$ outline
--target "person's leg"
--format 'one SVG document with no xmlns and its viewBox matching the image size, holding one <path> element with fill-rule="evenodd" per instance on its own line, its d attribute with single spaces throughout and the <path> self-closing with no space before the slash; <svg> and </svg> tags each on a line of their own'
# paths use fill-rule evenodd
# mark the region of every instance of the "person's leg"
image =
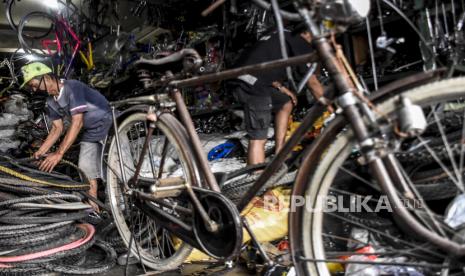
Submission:
<svg viewBox="0 0 465 276">
<path fill-rule="evenodd" d="M 253 165 L 265 162 L 265 146 L 267 139 L 268 128 L 270 124 L 271 118 L 271 110 L 259 110 L 260 107 L 255 106 L 250 103 L 245 105 L 244 111 L 246 127 L 249 139 L 247 158 L 247 165 Z"/>
<path fill-rule="evenodd" d="M 98 184 L 97 179 L 101 177 L 100 172 L 100 166 L 101 144 L 97 142 L 80 142 L 79 168 L 86 174 L 86 176 L 89 180 L 90 187 L 89 192 L 90 196 L 97 198 Z M 95 211 L 99 211 L 98 205 L 92 201 L 89 201 L 89 204 L 93 207 Z"/>
<path fill-rule="evenodd" d="M 293 105 L 291 101 L 289 101 L 283 105 L 275 115 L 275 153 L 278 153 L 281 149 L 283 145 L 285 140 L 285 136 L 287 131 L 289 118 L 291 114 L 293 107 Z"/>
<path fill-rule="evenodd" d="M 265 147 L 266 139 L 260 140 L 255 140 L 249 139 L 248 151 L 248 155 L 247 164 L 250 165 L 259 164 L 265 162 Z"/>
</svg>

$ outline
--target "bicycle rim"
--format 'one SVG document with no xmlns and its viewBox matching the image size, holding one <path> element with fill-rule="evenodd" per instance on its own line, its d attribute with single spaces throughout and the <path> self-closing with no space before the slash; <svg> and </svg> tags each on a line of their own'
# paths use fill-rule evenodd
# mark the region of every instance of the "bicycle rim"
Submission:
<svg viewBox="0 0 465 276">
<path fill-rule="evenodd" d="M 132 199 L 122 193 L 122 184 L 120 180 L 121 174 L 115 139 L 113 138 L 110 146 L 108 158 L 108 172 L 107 193 L 117 228 L 123 241 L 128 248 L 132 244 L 132 255 L 140 259 L 144 265 L 156 270 L 162 271 L 176 269 L 191 252 L 191 247 L 182 242 L 167 231 L 157 226 L 157 222 L 146 215 L 131 203 Z M 179 136 L 183 133 L 172 129 L 177 125 L 167 124 L 165 119 L 159 118 L 150 145 L 149 152 L 143 163 L 140 176 L 149 179 L 157 179 L 161 169 L 162 178 L 174 175 L 185 178 L 190 184 L 197 173 L 192 171 L 192 159 L 189 155 L 189 148 L 181 142 Z M 139 159 L 147 128 L 146 113 L 135 113 L 124 120 L 118 130 L 124 162 L 124 169 L 127 177 L 134 175 L 135 165 Z M 184 204 L 174 199 L 164 199 L 170 204 Z M 153 203 L 144 202 L 158 208 L 164 208 Z M 171 115 L 165 114 L 163 118 L 174 119 Z M 161 167 L 161 157 L 165 155 L 163 167 Z M 147 231 L 141 231 L 147 226 Z M 150 165 L 150 159 L 154 162 Z"/>
</svg>

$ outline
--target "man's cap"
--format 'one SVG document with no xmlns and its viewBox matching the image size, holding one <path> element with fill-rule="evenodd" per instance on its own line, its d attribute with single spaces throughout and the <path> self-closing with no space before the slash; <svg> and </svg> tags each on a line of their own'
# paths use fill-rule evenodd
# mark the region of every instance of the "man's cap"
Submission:
<svg viewBox="0 0 465 276">
<path fill-rule="evenodd" d="M 22 67 L 21 70 L 23 77 L 24 80 L 20 88 L 22 88 L 32 79 L 52 72 L 51 68 L 44 64 L 40 62 L 33 62 Z"/>
</svg>

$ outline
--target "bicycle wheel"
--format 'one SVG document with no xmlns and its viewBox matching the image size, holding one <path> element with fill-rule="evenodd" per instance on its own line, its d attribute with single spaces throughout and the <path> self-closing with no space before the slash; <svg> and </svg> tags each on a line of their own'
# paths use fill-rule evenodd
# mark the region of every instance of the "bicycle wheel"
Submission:
<svg viewBox="0 0 465 276">
<path fill-rule="evenodd" d="M 13 11 L 16 10 L 20 10 L 18 11 L 28 10 L 26 6 L 29 3 L 21 3 L 20 1 L 14 0 L 8 0 L 5 5 L 6 5 L 6 17 L 8 22 L 10 26 L 14 31 L 18 32 L 18 25 L 15 21 L 14 17 L 19 17 L 17 13 Z M 26 34 L 27 37 L 33 39 L 39 39 L 44 38 L 48 36 L 52 30 L 52 26 L 49 27 L 44 30 L 46 31 L 37 31 L 34 33 L 30 33 Z"/>
<path fill-rule="evenodd" d="M 132 255 L 140 259 L 143 264 L 158 271 L 164 271 L 176 269 L 187 257 L 191 251 L 191 247 L 177 239 L 172 234 L 158 226 L 157 222 L 141 211 L 133 204 L 134 200 L 124 190 L 121 180 L 121 173 L 115 137 L 113 137 L 108 153 L 107 172 L 107 194 L 118 231 L 124 243 L 127 247 L 131 246 Z M 177 120 L 170 114 L 164 114 L 159 117 L 149 145 L 148 153 L 144 158 L 140 176 L 151 180 L 175 176 L 184 178 L 189 183 L 193 183 L 198 176 L 183 128 Z M 119 125 L 118 132 L 120 140 L 122 157 L 124 161 L 124 172 L 129 180 L 134 175 L 136 165 L 139 159 L 147 131 L 146 113 L 134 113 L 127 118 Z M 162 199 L 171 206 L 182 205 L 189 207 L 186 203 L 173 198 Z M 143 202 L 157 208 L 166 208 L 154 203 Z M 131 242 L 132 233 L 136 233 Z M 174 215 L 181 216 L 172 210 Z"/>
<path fill-rule="evenodd" d="M 448 269 L 449 275 L 463 273 L 464 260 L 450 255 L 417 236 L 398 221 L 390 203 L 372 176 L 360 154 L 351 131 L 329 127 L 304 161 L 296 180 L 289 224 L 294 263 L 300 275 L 334 275 L 345 270 L 346 275 L 403 274 L 407 269 L 432 276 Z M 459 216 L 450 213 L 463 198 L 464 146 L 461 142 L 465 136 L 464 120 L 465 104 L 465 78 L 458 78 L 428 84 L 402 93 L 402 96 L 421 106 L 427 117 L 428 126 L 424 133 L 413 138 L 401 139 L 391 133 L 385 133 L 395 147 L 391 147 L 407 184 L 414 192 L 414 198 L 409 200 L 404 195 L 400 196 L 416 220 L 437 234 L 450 240 L 465 244 L 465 233 Z M 399 96 L 393 96 L 378 105 L 378 110 L 382 110 L 391 120 L 396 120 Z"/>
<path fill-rule="evenodd" d="M 56 27 L 55 24 L 56 24 L 55 19 L 52 15 L 44 12 L 31 12 L 23 17 L 19 22 L 17 34 L 18 34 L 18 39 L 21 46 L 26 53 L 38 56 L 39 57 L 51 57 L 59 50 L 56 43 L 55 44 L 51 43 L 47 44 L 50 46 L 48 50 L 43 49 L 44 42 L 33 36 L 34 31 L 30 31 L 29 29 L 33 29 L 37 26 L 42 26 L 44 25 L 48 28 L 52 29 Z"/>
</svg>

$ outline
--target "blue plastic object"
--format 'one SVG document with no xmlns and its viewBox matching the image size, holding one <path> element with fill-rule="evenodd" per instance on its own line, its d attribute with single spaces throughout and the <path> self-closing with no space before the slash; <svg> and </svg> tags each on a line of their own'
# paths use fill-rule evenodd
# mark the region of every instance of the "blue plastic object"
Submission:
<svg viewBox="0 0 465 276">
<path fill-rule="evenodd" d="M 231 142 L 226 142 L 217 146 L 210 150 L 210 151 L 208 154 L 208 160 L 211 161 L 222 158 L 224 158 L 228 157 L 235 148 L 236 146 L 237 145 Z"/>
</svg>

